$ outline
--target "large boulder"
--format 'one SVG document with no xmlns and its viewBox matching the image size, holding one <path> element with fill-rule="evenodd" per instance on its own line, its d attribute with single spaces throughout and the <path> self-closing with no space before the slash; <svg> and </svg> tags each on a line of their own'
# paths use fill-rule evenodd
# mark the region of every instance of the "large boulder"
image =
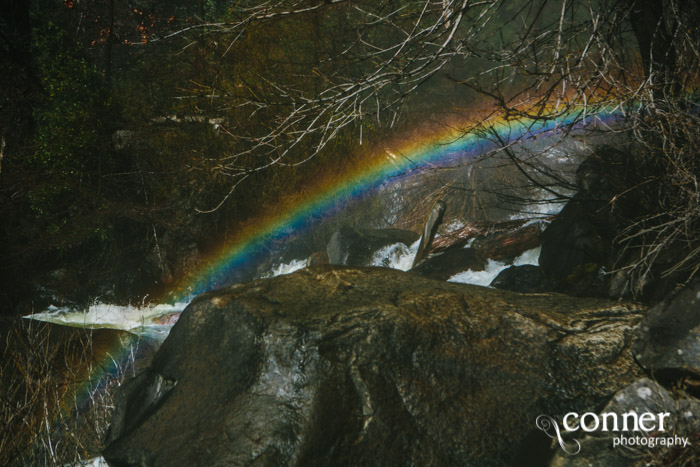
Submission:
<svg viewBox="0 0 700 467">
<path fill-rule="evenodd" d="M 614 235 L 611 218 L 606 215 L 605 202 L 588 198 L 584 195 L 577 194 L 570 200 L 542 234 L 542 247 L 539 259 L 539 264 L 547 275 L 558 282 L 564 287 L 574 286 L 581 282 L 588 283 L 596 276 L 600 268 L 608 262 L 612 249 L 612 239 Z"/>
<path fill-rule="evenodd" d="M 533 265 L 521 265 L 519 266 L 512 266 L 500 272 L 493 280 L 489 286 L 499 289 L 523 293 L 539 293 L 552 291 L 555 285 L 543 275 L 540 267 Z"/>
<path fill-rule="evenodd" d="M 373 255 L 382 248 L 399 243 L 410 246 L 420 238 L 416 232 L 398 229 L 355 229 L 348 226 L 344 226 L 334 233 L 328 243 L 327 251 L 330 264 L 354 266 L 369 266 L 372 262 Z"/>
<path fill-rule="evenodd" d="M 556 282 L 559 290 L 576 295 L 607 295 L 608 287 L 600 278 L 599 272 L 602 267 L 609 266 L 616 254 L 613 242 L 625 221 L 622 216 L 633 215 L 638 208 L 628 192 L 631 181 L 629 167 L 633 160 L 631 154 L 609 147 L 603 147 L 587 158 L 577 169 L 576 180 L 578 191 L 543 232 L 539 264 L 546 275 Z"/>
<path fill-rule="evenodd" d="M 470 248 L 453 248 L 428 258 L 424 260 L 417 266 L 411 269 L 411 271 L 427 277 L 439 280 L 446 280 L 455 275 L 468 270 L 477 271 L 483 271 L 487 265 L 487 261 L 481 256 L 477 250 Z"/>
<path fill-rule="evenodd" d="M 103 457 L 113 466 L 182 465 L 502 465 L 516 462 L 541 435 L 546 449 L 550 440 L 534 426 L 538 414 L 562 415 L 568 411 L 602 405 L 613 393 L 641 376 L 629 345 L 642 311 L 634 305 L 556 295 L 526 295 L 461 284 L 442 282 L 390 269 L 357 269 L 323 265 L 202 295 L 189 305 L 147 370 L 121 387 Z"/>
</svg>

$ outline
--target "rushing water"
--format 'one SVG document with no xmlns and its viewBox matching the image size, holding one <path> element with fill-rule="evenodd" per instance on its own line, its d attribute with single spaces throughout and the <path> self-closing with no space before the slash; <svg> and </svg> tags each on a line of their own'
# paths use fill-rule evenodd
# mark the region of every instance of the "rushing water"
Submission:
<svg viewBox="0 0 700 467">
<path fill-rule="evenodd" d="M 26 316 L 27 318 L 69 326 L 87 328 L 103 328 L 118 329 L 155 338 L 159 340 L 164 340 L 180 314 L 188 304 L 186 301 L 181 303 L 137 306 L 125 306 L 103 303 L 95 303 L 86 309 L 82 308 L 59 307 L 51 306 L 42 312 Z"/>
<path fill-rule="evenodd" d="M 261 278 L 269 278 L 292 273 L 305 267 L 306 267 L 306 260 L 300 260 L 296 259 L 288 263 L 280 264 L 269 271 L 261 275 Z"/>
<path fill-rule="evenodd" d="M 539 247 L 526 251 L 518 257 L 510 264 L 489 259 L 487 263 L 486 268 L 482 271 L 475 271 L 469 270 L 456 274 L 448 279 L 449 282 L 453 282 L 478 285 L 483 286 L 489 286 L 493 280 L 501 272 L 512 265 L 516 266 L 527 265 L 537 265 L 540 251 L 540 246 Z"/>
<path fill-rule="evenodd" d="M 164 340 L 179 316 L 189 302 L 180 302 L 173 304 L 151 304 L 140 306 L 123 306 L 105 303 L 96 303 L 86 308 L 57 307 L 52 306 L 41 312 L 26 316 L 27 318 L 59 324 L 87 328 L 106 328 L 119 329 Z M 510 263 L 488 260 L 486 267 L 483 271 L 466 270 L 450 277 L 447 281 L 484 286 L 488 286 L 499 273 L 511 265 L 537 265 L 540 249 L 536 248 L 525 252 Z M 375 252 L 368 266 L 384 267 L 406 271 L 410 269 L 419 245 L 418 240 L 409 247 L 399 242 L 382 248 Z M 553 215 L 561 209 L 561 204 L 539 203 L 529 207 L 528 214 L 512 215 L 513 220 L 536 216 L 532 222 L 538 222 L 542 215 Z M 260 278 L 269 278 L 292 273 L 306 267 L 306 260 L 295 259 L 290 262 L 276 265 L 268 271 L 260 275 Z M 446 230 L 450 231 L 458 229 L 465 224 L 453 220 Z M 470 241 L 465 247 L 471 246 Z"/>
<path fill-rule="evenodd" d="M 42 312 L 26 316 L 29 318 L 58 324 L 88 328 L 108 328 L 125 330 L 140 335 L 147 335 L 164 339 L 188 303 L 181 303 L 137 306 L 124 306 L 102 303 L 93 304 L 86 309 L 64 307 L 60 308 L 52 306 Z M 419 242 L 417 241 L 409 247 L 401 243 L 392 244 L 379 250 L 374 254 L 370 266 L 381 266 L 406 271 L 411 267 Z M 486 268 L 482 271 L 467 270 L 451 277 L 448 281 L 486 286 L 503 270 L 512 264 L 489 260 Z M 294 260 L 289 263 L 278 265 L 261 276 L 267 278 L 291 273 L 305 267 L 305 260 Z M 513 261 L 513 265 L 537 264 L 539 247 L 525 252 Z"/>
<path fill-rule="evenodd" d="M 418 240 L 408 247 L 402 243 L 393 244 L 382 248 L 373 255 L 370 266 L 386 267 L 406 271 L 410 269 L 419 246 L 420 240 Z"/>
</svg>

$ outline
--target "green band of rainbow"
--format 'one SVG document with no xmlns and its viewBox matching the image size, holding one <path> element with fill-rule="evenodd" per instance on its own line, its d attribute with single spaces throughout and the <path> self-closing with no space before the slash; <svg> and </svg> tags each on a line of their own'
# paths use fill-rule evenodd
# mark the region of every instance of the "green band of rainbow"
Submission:
<svg viewBox="0 0 700 467">
<path fill-rule="evenodd" d="M 478 132 L 466 132 L 453 129 L 444 132 L 416 136 L 393 150 L 381 150 L 364 165 L 330 182 L 322 181 L 310 189 L 304 199 L 287 208 L 284 214 L 260 218 L 220 248 L 218 252 L 205 263 L 208 265 L 174 288 L 169 300 L 182 301 L 208 290 L 225 286 L 236 270 L 243 267 L 255 258 L 268 242 L 275 241 L 306 228 L 321 218 L 337 211 L 339 203 L 359 197 L 383 184 L 388 180 L 398 180 L 405 175 L 427 167 L 448 166 L 481 154 L 496 147 L 494 140 L 485 137 L 487 132 L 507 142 L 513 141 L 581 124 L 581 111 L 573 111 L 557 118 L 537 120 L 525 119 L 518 120 L 494 119 Z M 587 123 L 593 121 L 604 122 L 616 117 L 615 113 L 598 111 Z"/>
</svg>

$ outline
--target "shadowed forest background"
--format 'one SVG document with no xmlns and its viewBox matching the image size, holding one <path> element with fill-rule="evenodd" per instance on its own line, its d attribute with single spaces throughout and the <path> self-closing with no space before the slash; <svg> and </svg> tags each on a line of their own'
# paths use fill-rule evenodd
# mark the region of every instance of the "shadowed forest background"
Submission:
<svg viewBox="0 0 700 467">
<path fill-rule="evenodd" d="M 695 228 L 695 213 L 670 231 L 663 230 L 664 219 L 639 221 L 660 213 L 694 213 L 697 133 L 694 101 L 698 58 L 697 4 L 685 1 L 480 2 L 275 2 L 271 3 L 210 1 L 182 2 L 93 0 L 36 2 L 7 1 L 2 6 L 2 154 L 0 180 L 2 219 L 2 310 L 31 307 L 44 283 L 55 283 L 74 300 L 139 300 L 164 291 L 170 282 L 196 267 L 196 261 L 251 219 L 282 207 L 281 201 L 304 197 L 305 186 L 340 175 L 375 154 L 387 138 L 410 138 L 413 133 L 446 125 L 463 125 L 463 132 L 492 137 L 480 122 L 496 115 L 543 122 L 571 114 L 571 128 L 603 112 L 619 114 L 621 123 L 605 137 L 634 148 L 634 158 L 619 189 L 628 196 L 641 186 L 626 218 L 629 248 L 641 249 L 635 271 L 641 282 L 659 251 L 677 250 Z M 484 220 L 488 215 L 474 198 L 459 214 L 467 220 Z M 504 183 L 464 181 L 461 190 L 493 191 Z M 687 273 L 696 271 L 697 250 L 679 266 Z M 543 185 L 566 185 L 566 177 L 547 174 Z M 413 216 L 417 223 L 435 198 L 429 198 Z M 512 161 L 527 166 L 530 159 L 504 151 Z M 485 178 L 516 180 L 506 172 Z M 658 238 L 651 240 L 634 236 L 644 230 Z M 562 199 L 563 190 L 546 189 L 552 197 Z"/>
<path fill-rule="evenodd" d="M 275 210 L 282 198 L 300 197 L 310 181 L 339 174 L 368 156 L 384 138 L 410 135 L 409 129 L 472 121 L 501 111 L 512 118 L 550 119 L 568 112 L 585 121 L 602 108 L 615 110 L 635 120 L 625 127 L 629 137 L 654 150 L 668 151 L 666 130 L 678 123 L 679 114 L 670 110 L 682 106 L 683 125 L 694 125 L 695 114 L 685 100 L 695 86 L 697 32 L 688 21 L 698 15 L 694 2 L 612 1 L 588 2 L 412 2 L 279 2 L 267 4 L 214 1 L 180 2 L 63 1 L 5 2 L 2 8 L 2 164 L 1 173 L 3 311 L 28 306 L 42 282 L 60 282 L 74 299 L 134 300 L 162 291 L 175 276 L 185 275 L 199 256 L 255 215 Z M 671 143 L 687 153 L 696 143 L 691 139 Z M 651 116 L 638 113 L 640 106 L 657 111 Z M 477 122 L 463 131 L 479 131 Z M 475 206 L 464 217 L 477 217 Z M 693 156 L 683 160 L 694 167 Z"/>
<path fill-rule="evenodd" d="M 274 108 L 253 112 L 252 104 L 273 99 L 264 77 L 273 73 L 311 90 L 316 83 L 308 82 L 307 66 L 340 45 L 327 41 L 345 27 L 338 14 L 328 23 L 317 15 L 298 19 L 295 23 L 279 21 L 257 25 L 229 49 L 230 35 L 202 33 L 196 28 L 203 22 L 228 20 L 231 8 L 224 2 L 53 2 L 6 2 L 3 7 L 2 141 L 4 146 L 2 164 L 2 309 L 8 312 L 33 293 L 32 279 L 53 270 L 70 271 L 66 280 L 80 285 L 79 298 L 138 299 L 172 280 L 172 268 L 188 266 L 168 264 L 206 250 L 261 211 L 272 209 L 282 196 L 296 196 L 310 180 L 351 166 L 358 155 L 356 133 L 341 132 L 318 157 L 294 167 L 308 156 L 305 145 L 299 146 L 283 165 L 278 163 L 261 172 L 246 174 L 247 179 L 215 212 L 204 214 L 197 211 L 214 208 L 229 192 L 233 175 L 220 161 L 245 148 L 248 140 L 266 129 Z M 242 155 L 238 165 L 248 167 L 257 155 Z M 374 133 L 371 123 L 364 128 L 364 141 L 369 144 Z M 114 271 L 119 277 L 112 288 L 99 287 L 114 281 Z M 171 37 L 167 35 L 192 28 L 191 32 Z M 232 127 L 242 134 L 230 136 Z"/>
</svg>

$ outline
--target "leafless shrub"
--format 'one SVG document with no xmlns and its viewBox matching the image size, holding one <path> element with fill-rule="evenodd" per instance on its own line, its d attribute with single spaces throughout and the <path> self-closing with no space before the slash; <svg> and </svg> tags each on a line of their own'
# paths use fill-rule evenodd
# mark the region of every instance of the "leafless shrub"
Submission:
<svg viewBox="0 0 700 467">
<path fill-rule="evenodd" d="M 3 427 L 0 439 L 0 465 L 66 465 L 98 456 L 113 407 L 112 391 L 125 377 L 120 371 L 108 376 L 98 384 L 89 382 L 95 372 L 101 373 L 90 330 L 77 329 L 62 330 L 60 326 L 29 320 L 19 320 L 13 325 L 0 347 L 2 354 L 0 365 L 0 423 Z"/>
<path fill-rule="evenodd" d="M 657 200 L 645 206 L 646 212 L 625 220 L 619 240 L 620 257 L 616 266 L 629 274 L 633 290 L 641 291 L 653 274 L 669 277 L 678 273 L 682 280 L 695 274 L 700 264 L 696 232 L 696 100 L 700 65 L 700 36 L 697 32 L 700 8 L 691 0 L 501 0 L 467 1 L 460 0 L 344 1 L 252 0 L 238 3 L 224 20 L 188 26 L 161 39 L 194 41 L 203 35 L 216 38 L 222 64 L 236 57 L 255 65 L 236 82 L 209 84 L 186 98 L 193 106 L 217 103 L 216 107 L 231 112 L 218 131 L 233 143 L 224 158 L 202 161 L 207 170 L 216 172 L 231 191 L 203 211 L 217 210 L 235 189 L 258 173 L 277 167 L 303 164 L 328 149 L 331 140 L 354 136 L 361 145 L 370 131 L 376 138 L 390 132 L 405 114 L 420 106 L 426 114 L 439 106 L 423 103 L 425 87 L 446 91 L 455 100 L 454 113 L 462 109 L 472 117 L 461 131 L 496 142 L 512 164 L 499 170 L 502 175 L 517 170 L 551 199 L 565 201 L 567 178 L 546 170 L 526 151 L 515 150 L 537 127 L 554 123 L 562 139 L 587 131 L 604 132 L 607 144 L 616 144 L 616 138 L 640 153 L 636 185 L 625 187 L 619 194 Z M 472 175 L 467 184 L 435 175 L 443 187 L 415 187 L 416 199 L 425 201 L 405 205 L 418 210 L 401 215 L 408 223 L 422 219 L 435 197 L 453 189 L 466 195 L 458 210 L 472 218 L 486 215 L 485 203 L 498 179 L 505 180 L 511 205 L 539 200 L 531 188 L 509 177 Z M 273 61 L 240 52 L 263 42 L 278 54 Z M 492 132 L 495 120 L 521 127 L 512 138 Z M 296 39 L 285 32 L 313 27 L 315 35 Z"/>
<path fill-rule="evenodd" d="M 695 276 L 700 268 L 700 187 L 699 183 L 700 167 L 698 156 L 700 149 L 700 121 L 697 115 L 675 105 L 664 110 L 658 109 L 651 118 L 640 119 L 635 130 L 635 136 L 641 147 L 649 156 L 639 169 L 643 176 L 638 186 L 629 188 L 638 195 L 641 203 L 645 203 L 645 213 L 624 227 L 618 238 L 621 249 L 618 265 L 630 280 L 634 293 L 640 293 L 653 280 L 674 278 L 676 282 L 685 282 Z"/>
</svg>

